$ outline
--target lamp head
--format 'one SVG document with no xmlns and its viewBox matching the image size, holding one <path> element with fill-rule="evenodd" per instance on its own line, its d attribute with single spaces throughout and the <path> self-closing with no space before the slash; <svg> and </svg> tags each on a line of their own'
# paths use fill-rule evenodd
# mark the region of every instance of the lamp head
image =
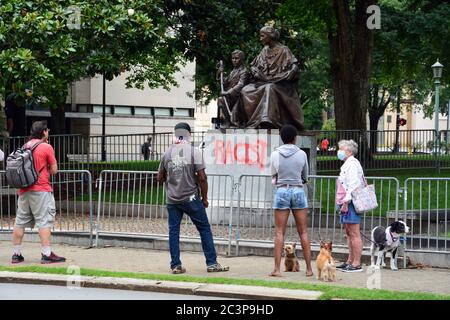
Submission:
<svg viewBox="0 0 450 320">
<path fill-rule="evenodd" d="M 436 63 L 432 65 L 433 73 L 434 78 L 436 79 L 440 79 L 442 75 L 443 66 L 437 59 L 437 61 Z"/>
</svg>

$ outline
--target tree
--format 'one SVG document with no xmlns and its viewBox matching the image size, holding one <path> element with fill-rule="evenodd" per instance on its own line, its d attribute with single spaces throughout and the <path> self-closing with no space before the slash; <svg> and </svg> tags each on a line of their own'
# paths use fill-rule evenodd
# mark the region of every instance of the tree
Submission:
<svg viewBox="0 0 450 320">
<path fill-rule="evenodd" d="M 436 34 L 440 34 L 444 38 L 450 37 L 449 30 L 445 25 L 450 26 L 448 19 L 450 6 L 438 1 L 431 6 L 429 1 L 425 1 L 420 5 L 415 1 L 400 2 L 392 1 L 381 1 L 382 27 L 375 35 L 375 43 L 373 55 L 373 70 L 371 80 L 370 97 L 368 108 L 370 121 L 370 130 L 377 130 L 378 121 L 392 102 L 391 108 L 397 112 L 396 127 L 396 140 L 394 152 L 398 152 L 399 142 L 399 127 L 397 123 L 400 116 L 401 102 L 405 95 L 415 103 L 424 106 L 424 111 L 434 113 L 434 101 L 429 105 L 430 95 L 433 91 L 430 66 L 437 57 L 446 57 L 446 43 L 433 40 Z M 371 151 L 376 152 L 377 135 L 371 131 L 370 140 Z M 446 110 L 444 106 L 445 100 L 441 104 L 441 110 Z M 444 83 L 448 81 L 448 76 Z"/>
<path fill-rule="evenodd" d="M 4 84 L 0 88 L 0 98 L 12 97 L 19 103 L 37 103 L 48 107 L 59 121 L 55 121 L 56 131 L 64 132 L 64 107 L 70 84 L 83 78 L 103 74 L 109 80 L 125 71 L 131 71 L 127 85 L 141 88 L 146 84 L 150 87 L 169 87 L 176 84 L 173 78 L 173 74 L 184 60 L 180 52 L 175 51 L 172 45 L 173 39 L 167 31 L 167 21 L 161 8 L 163 4 L 163 0 L 136 0 L 132 2 L 117 0 L 80 1 L 72 0 L 37 0 L 33 1 L 3 0 L 0 9 L 0 73 Z M 128 12 L 131 6 L 135 10 L 132 16 Z M 80 20 L 75 19 L 78 11 L 81 16 Z"/>
</svg>

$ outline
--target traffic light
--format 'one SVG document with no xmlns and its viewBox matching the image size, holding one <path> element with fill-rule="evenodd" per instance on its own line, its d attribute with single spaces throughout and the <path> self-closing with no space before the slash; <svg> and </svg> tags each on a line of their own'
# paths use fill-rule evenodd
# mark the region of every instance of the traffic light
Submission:
<svg viewBox="0 0 450 320">
<path fill-rule="evenodd" d="M 402 118 L 400 118 L 399 121 L 399 125 L 402 126 L 406 125 L 407 121 L 406 119 Z"/>
</svg>

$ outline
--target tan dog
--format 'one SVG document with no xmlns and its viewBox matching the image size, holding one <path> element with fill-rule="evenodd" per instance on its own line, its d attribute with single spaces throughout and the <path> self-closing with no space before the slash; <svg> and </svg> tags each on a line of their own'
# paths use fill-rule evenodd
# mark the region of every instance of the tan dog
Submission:
<svg viewBox="0 0 450 320">
<path fill-rule="evenodd" d="M 326 242 L 321 241 L 320 252 L 317 258 L 316 263 L 317 268 L 318 272 L 317 279 L 321 281 L 322 277 L 324 281 L 336 281 L 336 268 L 334 260 L 331 255 L 332 249 L 332 241 Z"/>
<path fill-rule="evenodd" d="M 296 256 L 295 251 L 296 244 L 294 242 L 293 244 L 287 245 L 284 246 L 285 256 L 285 272 L 299 272 L 300 268 L 299 263 Z"/>
</svg>

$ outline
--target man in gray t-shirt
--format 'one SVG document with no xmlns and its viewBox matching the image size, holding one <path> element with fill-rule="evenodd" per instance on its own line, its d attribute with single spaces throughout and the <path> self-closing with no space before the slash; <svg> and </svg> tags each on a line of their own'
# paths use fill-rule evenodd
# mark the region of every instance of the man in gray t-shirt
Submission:
<svg viewBox="0 0 450 320">
<path fill-rule="evenodd" d="M 197 174 L 202 170 L 201 176 L 204 172 L 205 166 L 201 152 L 190 144 L 183 144 L 182 143 L 171 145 L 163 156 L 160 163 L 159 172 L 163 169 L 167 172 L 166 188 L 167 200 L 167 204 L 172 204 L 181 203 L 189 200 L 189 199 L 199 195 L 199 186 L 197 182 Z M 205 196 L 201 199 L 207 201 L 207 197 Z M 203 204 L 207 207 L 206 203 Z"/>
<path fill-rule="evenodd" d="M 179 239 L 181 221 L 185 212 L 189 216 L 199 232 L 205 257 L 208 272 L 212 272 L 229 271 L 228 267 L 221 266 L 217 261 L 217 257 L 210 225 L 205 210 L 209 205 L 207 198 L 208 186 L 204 163 L 201 152 L 193 147 L 189 142 L 191 134 L 191 129 L 188 123 L 180 123 L 175 126 L 175 133 L 176 139 L 175 144 L 168 149 L 163 156 L 160 163 L 157 179 L 160 182 L 165 182 L 169 225 L 169 243 L 171 258 L 170 266 L 173 274 L 177 274 L 186 272 L 186 270 L 182 265 L 180 258 Z M 200 187 L 201 198 L 199 194 Z"/>
</svg>

